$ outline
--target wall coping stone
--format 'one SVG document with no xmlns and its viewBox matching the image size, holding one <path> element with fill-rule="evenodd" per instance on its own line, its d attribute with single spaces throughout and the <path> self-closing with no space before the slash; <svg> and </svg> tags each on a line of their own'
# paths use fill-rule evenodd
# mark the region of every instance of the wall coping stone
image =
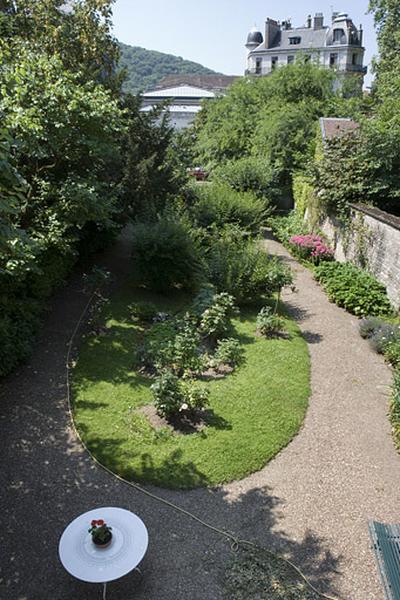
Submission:
<svg viewBox="0 0 400 600">
<path fill-rule="evenodd" d="M 381 222 L 394 228 L 400 231 L 400 217 L 391 214 L 381 210 L 375 207 L 361 204 L 350 204 L 351 209 L 361 212 L 374 218 Z"/>
</svg>

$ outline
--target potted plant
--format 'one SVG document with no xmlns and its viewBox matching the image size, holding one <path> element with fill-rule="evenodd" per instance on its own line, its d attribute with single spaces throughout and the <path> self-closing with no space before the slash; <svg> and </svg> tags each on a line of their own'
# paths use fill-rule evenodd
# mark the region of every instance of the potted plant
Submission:
<svg viewBox="0 0 400 600">
<path fill-rule="evenodd" d="M 100 548 L 104 548 L 110 545 L 112 538 L 112 528 L 106 524 L 104 520 L 101 519 L 97 520 L 91 520 L 91 528 L 88 530 L 92 537 L 93 543 Z"/>
</svg>

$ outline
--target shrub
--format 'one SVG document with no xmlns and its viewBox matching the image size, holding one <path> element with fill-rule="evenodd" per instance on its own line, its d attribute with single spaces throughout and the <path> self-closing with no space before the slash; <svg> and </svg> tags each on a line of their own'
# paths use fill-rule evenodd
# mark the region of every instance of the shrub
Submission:
<svg viewBox="0 0 400 600">
<path fill-rule="evenodd" d="M 158 368 L 169 367 L 175 373 L 180 376 L 187 374 L 188 372 L 197 373 L 202 370 L 204 362 L 201 355 L 200 344 L 200 336 L 194 324 L 187 318 L 180 324 L 178 332 L 173 340 L 169 341 L 165 350 L 164 359 L 164 364 L 157 364 Z"/>
<path fill-rule="evenodd" d="M 257 329 L 262 335 L 266 336 L 270 336 L 278 334 L 283 331 L 284 331 L 285 327 L 284 320 L 278 315 L 272 311 L 271 307 L 265 305 L 260 311 L 257 316 L 256 325 Z"/>
<path fill-rule="evenodd" d="M 137 302 L 139 303 L 134 303 L 129 306 L 129 308 L 132 318 L 135 320 L 147 322 L 152 322 L 156 317 L 158 313 L 157 307 L 153 303 L 147 302 Z"/>
<path fill-rule="evenodd" d="M 295 209 L 298 214 L 303 218 L 308 208 L 315 203 L 315 190 L 309 178 L 303 174 L 298 173 L 293 176 L 293 182 L 292 186 L 293 190 L 293 195 L 295 203 Z"/>
<path fill-rule="evenodd" d="M 203 409 L 208 405 L 209 395 L 209 389 L 205 388 L 204 386 L 200 386 L 192 380 L 186 380 L 182 382 L 183 398 L 184 396 L 184 403 L 181 409 L 189 411 L 194 410 L 199 410 Z"/>
<path fill-rule="evenodd" d="M 229 228 L 224 230 L 219 237 L 210 237 L 210 246 L 207 253 L 208 277 L 218 290 L 226 292 L 234 296 L 238 303 L 242 304 L 264 296 L 270 296 L 292 282 L 292 276 L 289 268 L 275 257 L 271 257 L 254 241 L 244 239 L 236 229 Z"/>
<path fill-rule="evenodd" d="M 367 339 L 371 338 L 376 332 L 380 328 L 385 324 L 384 320 L 378 317 L 366 317 L 360 321 L 359 327 L 359 331 L 362 338 Z"/>
<path fill-rule="evenodd" d="M 329 299 L 357 316 L 372 315 L 380 316 L 391 314 L 392 310 L 389 300 L 387 296 L 385 287 L 373 277 L 350 263 L 341 263 L 334 262 L 330 263 L 323 263 L 315 268 L 315 277 L 323 286 L 327 293 Z"/>
<path fill-rule="evenodd" d="M 139 223 L 133 227 L 133 258 L 135 262 L 135 272 L 138 283 L 156 291 L 164 292 L 173 288 L 192 290 L 197 288 L 203 279 L 204 273 L 204 267 L 199 248 L 186 225 L 180 221 L 176 222 L 169 220 L 159 221 L 152 223 Z"/>
<path fill-rule="evenodd" d="M 201 333 L 205 336 L 215 340 L 225 334 L 228 330 L 231 324 L 231 317 L 238 313 L 237 309 L 235 305 L 234 297 L 227 293 L 223 292 L 213 296 L 211 304 L 207 307 L 201 315 L 199 326 Z"/>
<path fill-rule="evenodd" d="M 396 342 L 400 343 L 400 331 L 398 326 L 383 322 L 379 328 L 370 336 L 369 341 L 370 345 L 377 353 L 382 354 L 386 354 L 386 349 L 390 343 Z"/>
<path fill-rule="evenodd" d="M 206 228 L 213 226 L 221 228 L 228 224 L 236 225 L 253 234 L 257 233 L 264 222 L 268 213 L 266 202 L 262 200 L 250 191 L 235 191 L 225 184 L 217 183 L 212 183 L 198 188 L 197 195 L 198 197 L 191 209 L 191 213 L 194 220 L 198 226 Z"/>
<path fill-rule="evenodd" d="M 400 339 L 389 341 L 385 348 L 384 354 L 386 359 L 393 367 L 398 368 L 400 365 Z"/>
<path fill-rule="evenodd" d="M 395 439 L 397 443 L 398 447 L 400 447 L 400 371 L 398 368 L 395 372 L 393 384 L 393 392 L 391 408 L 391 419 L 393 426 Z"/>
<path fill-rule="evenodd" d="M 49 252 L 37 259 L 37 266 L 31 266 L 27 273 L 12 276 L 0 270 L 0 376 L 4 376 L 12 370 L 18 363 L 27 359 L 31 353 L 34 340 L 37 333 L 47 298 L 62 282 L 71 268 L 75 260 L 71 255 L 53 254 Z"/>
<path fill-rule="evenodd" d="M 289 242 L 290 238 L 296 235 L 307 235 L 310 231 L 308 226 L 301 215 L 297 211 L 292 211 L 288 216 L 282 217 L 274 217 L 269 220 L 269 224 L 274 234 L 277 238 L 280 241 L 286 246 Z"/>
<path fill-rule="evenodd" d="M 159 375 L 151 387 L 157 412 L 162 416 L 169 419 L 183 411 L 189 411 L 197 409 L 203 409 L 208 403 L 209 392 L 206 388 L 196 385 L 192 380 L 186 381 L 182 381 L 170 371 L 166 370 Z"/>
<path fill-rule="evenodd" d="M 320 236 L 313 234 L 308 234 L 306 235 L 298 235 L 292 236 L 289 240 L 289 244 L 293 252 L 302 259 L 311 260 L 314 264 L 318 264 L 323 261 L 332 260 L 333 258 L 333 251 L 323 240 Z"/>
<path fill-rule="evenodd" d="M 177 376 L 181 376 L 190 373 L 200 372 L 203 367 L 203 360 L 200 348 L 200 335 L 195 324 L 188 315 L 182 319 L 178 319 L 157 323 L 147 332 L 143 346 L 140 350 L 141 360 L 146 367 L 160 371 L 167 369 Z"/>
<path fill-rule="evenodd" d="M 211 284 L 203 285 L 194 299 L 192 305 L 192 309 L 195 315 L 201 317 L 202 313 L 212 305 L 216 294 L 217 293 L 215 287 Z"/>
<path fill-rule="evenodd" d="M 386 322 L 384 320 L 377 317 L 372 317 L 361 320 L 359 328 L 361 337 L 368 340 L 371 346 L 377 353 L 384 354 L 386 360 L 394 367 L 400 366 L 400 325 Z"/>
<path fill-rule="evenodd" d="M 166 371 L 157 377 L 151 387 L 157 412 L 162 416 L 167 418 L 179 413 L 184 402 L 184 396 L 181 383 L 178 377 L 170 371 Z"/>
<path fill-rule="evenodd" d="M 237 160 L 229 161 L 213 170 L 213 179 L 227 184 L 233 189 L 239 192 L 245 192 L 250 191 L 256 194 L 260 198 L 275 200 L 278 196 L 279 192 L 271 166 L 265 160 L 255 157 L 244 157 Z"/>
<path fill-rule="evenodd" d="M 160 362 L 160 357 L 163 353 L 170 340 L 175 338 L 177 331 L 174 319 L 169 321 L 157 322 L 145 333 L 143 344 L 137 349 L 137 360 L 145 367 L 151 369 L 155 369 L 157 364 Z"/>
<path fill-rule="evenodd" d="M 220 340 L 217 343 L 217 348 L 213 357 L 211 361 L 212 366 L 227 365 L 231 367 L 235 367 L 240 364 L 243 359 L 243 350 L 238 339 L 232 338 Z"/>
</svg>

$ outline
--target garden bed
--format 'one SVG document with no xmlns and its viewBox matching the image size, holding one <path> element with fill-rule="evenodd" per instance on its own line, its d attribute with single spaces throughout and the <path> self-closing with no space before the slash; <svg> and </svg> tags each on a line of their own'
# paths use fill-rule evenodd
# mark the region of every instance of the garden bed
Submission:
<svg viewBox="0 0 400 600">
<path fill-rule="evenodd" d="M 104 310 L 99 325 L 108 329 L 108 335 L 89 335 L 83 345 L 73 378 L 74 410 L 76 425 L 84 440 L 97 459 L 115 472 L 128 479 L 174 488 L 190 488 L 217 484 L 241 478 L 261 468 L 285 446 L 299 430 L 304 418 L 310 393 L 309 376 L 310 368 L 307 346 L 295 323 L 285 317 L 285 326 L 291 337 L 262 338 L 256 335 L 256 318 L 259 307 L 242 309 L 240 318 L 233 319 L 234 334 L 240 341 L 244 354 L 244 361 L 235 371 L 224 378 L 201 382 L 210 389 L 210 403 L 208 415 L 201 426 L 189 435 L 178 435 L 171 426 L 153 426 L 145 408 L 152 404 L 151 380 L 133 368 L 135 351 L 143 339 L 144 327 L 131 319 L 128 308 L 132 302 L 152 301 L 160 311 L 176 313 L 188 306 L 189 298 L 183 295 L 170 295 L 166 297 L 139 291 L 127 283 Z"/>
</svg>

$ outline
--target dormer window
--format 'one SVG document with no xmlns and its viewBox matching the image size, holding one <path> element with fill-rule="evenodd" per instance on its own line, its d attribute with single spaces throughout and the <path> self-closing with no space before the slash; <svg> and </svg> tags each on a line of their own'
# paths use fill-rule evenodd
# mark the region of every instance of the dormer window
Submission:
<svg viewBox="0 0 400 600">
<path fill-rule="evenodd" d="M 289 37 L 289 44 L 292 45 L 299 45 L 301 42 L 301 37 L 297 36 L 291 36 L 293 37 Z"/>
<path fill-rule="evenodd" d="M 345 33 L 343 29 L 335 29 L 333 33 L 333 42 L 336 43 L 345 43 Z"/>
</svg>

